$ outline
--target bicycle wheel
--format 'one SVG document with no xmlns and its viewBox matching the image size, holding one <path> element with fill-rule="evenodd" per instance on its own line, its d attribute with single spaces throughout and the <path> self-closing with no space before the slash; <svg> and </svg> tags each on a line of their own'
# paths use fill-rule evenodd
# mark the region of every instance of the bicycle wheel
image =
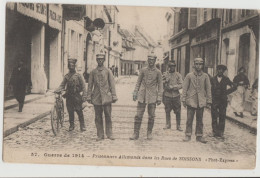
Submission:
<svg viewBox="0 0 260 178">
<path fill-rule="evenodd" d="M 55 136 L 58 135 L 59 129 L 60 125 L 59 127 L 59 121 L 58 117 L 59 119 L 58 115 L 56 105 L 52 108 L 51 113 L 51 122 L 52 130 Z"/>
<path fill-rule="evenodd" d="M 60 115 L 61 115 L 60 120 L 61 127 L 63 127 L 64 119 L 64 101 L 62 100 L 60 111 L 61 112 Z"/>
</svg>

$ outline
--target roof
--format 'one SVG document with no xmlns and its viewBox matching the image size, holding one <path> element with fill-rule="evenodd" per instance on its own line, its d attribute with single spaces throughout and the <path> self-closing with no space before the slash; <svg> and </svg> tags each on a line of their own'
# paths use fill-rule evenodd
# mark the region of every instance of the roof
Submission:
<svg viewBox="0 0 260 178">
<path fill-rule="evenodd" d="M 119 33 L 121 34 L 122 38 L 122 47 L 127 49 L 129 50 L 133 50 L 136 48 L 133 48 L 134 36 L 132 33 L 125 29 L 119 29 Z"/>
</svg>

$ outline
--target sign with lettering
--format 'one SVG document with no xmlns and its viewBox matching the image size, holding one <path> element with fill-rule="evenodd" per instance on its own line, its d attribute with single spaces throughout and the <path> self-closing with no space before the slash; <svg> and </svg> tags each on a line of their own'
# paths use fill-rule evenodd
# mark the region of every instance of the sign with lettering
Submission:
<svg viewBox="0 0 260 178">
<path fill-rule="evenodd" d="M 17 11 L 20 12 L 20 13 L 33 18 L 43 22 L 46 23 L 47 23 L 47 5 L 43 3 L 17 3 Z"/>
<path fill-rule="evenodd" d="M 50 27 L 55 28 L 61 31 L 62 29 L 62 7 L 59 5 L 53 4 L 49 4 L 48 17 L 48 23 Z"/>
<path fill-rule="evenodd" d="M 14 10 L 15 4 L 14 2 L 7 2 L 6 5 L 7 8 L 13 10 Z"/>
<path fill-rule="evenodd" d="M 82 5 L 68 4 L 64 4 L 63 7 L 63 18 L 67 20 L 76 20 L 78 21 L 82 19 L 86 14 L 86 5 Z"/>
</svg>

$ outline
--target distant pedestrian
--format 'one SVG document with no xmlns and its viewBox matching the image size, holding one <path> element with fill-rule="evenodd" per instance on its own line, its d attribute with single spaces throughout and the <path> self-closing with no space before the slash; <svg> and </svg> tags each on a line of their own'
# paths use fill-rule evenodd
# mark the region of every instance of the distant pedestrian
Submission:
<svg viewBox="0 0 260 178">
<path fill-rule="evenodd" d="M 163 85 L 161 72 L 155 67 L 156 56 L 152 54 L 148 56 L 148 67 L 144 68 L 141 69 L 138 78 L 133 95 L 133 99 L 134 101 L 138 100 L 137 109 L 137 113 L 135 117 L 134 126 L 134 133 L 132 137 L 130 137 L 130 140 L 137 140 L 139 137 L 139 133 L 142 121 L 143 115 L 145 111 L 146 107 L 147 104 L 148 106 L 148 120 L 147 135 L 147 139 L 150 140 L 152 139 L 152 131 L 154 124 L 155 113 L 156 105 L 160 105 L 162 100 Z"/>
<path fill-rule="evenodd" d="M 115 69 L 115 77 L 118 77 L 118 66 L 116 66 Z"/>
<path fill-rule="evenodd" d="M 248 78 L 245 74 L 245 68 L 243 67 L 242 66 L 239 70 L 238 75 L 234 77 L 233 82 L 237 89 L 233 94 L 232 96 L 231 105 L 230 105 L 234 112 L 235 116 L 243 118 L 243 114 L 244 108 L 243 106 L 244 102 L 244 97 L 246 89 L 249 87 L 249 82 Z"/>
<path fill-rule="evenodd" d="M 164 129 L 171 129 L 171 111 L 173 110 L 176 116 L 176 129 L 180 131 L 182 131 L 182 129 L 180 125 L 181 123 L 181 107 L 180 94 L 179 90 L 182 88 L 182 84 L 183 82 L 181 74 L 176 71 L 175 70 L 176 64 L 174 60 L 173 61 L 169 61 L 169 65 L 168 63 L 169 68 L 168 71 L 163 74 L 163 81 L 164 87 L 163 98 L 163 102 L 165 106 L 166 118 L 166 125 Z"/>
<path fill-rule="evenodd" d="M 252 100 L 252 104 L 251 115 L 253 116 L 257 116 L 258 106 L 258 77 L 254 82 L 252 86 L 251 96 Z"/>
<path fill-rule="evenodd" d="M 96 60 L 98 64 L 98 65 L 95 69 L 91 71 L 89 78 L 88 88 L 87 99 L 88 102 L 94 105 L 95 115 L 95 121 L 97 132 L 97 141 L 100 141 L 104 139 L 103 113 L 104 111 L 105 119 L 105 130 L 107 138 L 111 140 L 115 140 L 112 134 L 112 124 L 111 117 L 112 107 L 111 103 L 115 103 L 118 100 L 116 95 L 115 84 L 114 78 L 111 71 L 105 67 L 104 68 L 105 54 L 101 53 L 96 55 Z"/>
<path fill-rule="evenodd" d="M 83 110 L 82 104 L 86 101 L 86 90 L 85 83 L 82 76 L 78 73 L 76 72 L 75 68 L 77 60 L 78 59 L 68 59 L 68 65 L 69 71 L 64 77 L 62 82 L 59 87 L 55 90 L 55 92 L 59 92 L 62 90 L 66 88 L 66 92 L 64 96 L 62 96 L 66 98 L 66 104 L 69 116 L 69 122 L 70 124 L 69 131 L 73 131 L 74 129 L 74 112 L 78 113 L 78 117 L 80 124 L 80 129 L 82 132 L 86 130 L 83 112 L 82 110 Z M 82 96 L 81 94 L 82 91 Z"/>
<path fill-rule="evenodd" d="M 234 91 L 234 86 L 230 79 L 222 74 L 228 69 L 225 65 L 218 65 L 217 68 L 217 74 L 216 76 L 212 78 L 211 82 L 212 100 L 211 112 L 212 118 L 212 124 L 213 136 L 216 137 L 221 137 L 223 140 L 224 136 L 225 122 L 226 117 L 227 99 L 227 95 Z M 227 89 L 228 85 L 231 88 Z"/>
<path fill-rule="evenodd" d="M 187 75 L 184 80 L 183 87 L 182 100 L 184 108 L 185 107 L 187 107 L 187 112 L 186 133 L 185 131 L 186 136 L 184 140 L 182 140 L 186 142 L 191 140 L 192 130 L 193 121 L 195 112 L 196 112 L 196 130 L 195 134 L 196 136 L 196 140 L 202 143 L 206 143 L 206 140 L 202 137 L 203 135 L 203 117 L 204 107 L 208 106 L 209 108 L 212 102 L 211 93 L 211 87 L 210 80 L 207 74 L 202 71 L 204 63 L 203 59 L 201 58 L 195 58 L 194 61 L 194 66 L 195 70 Z"/>
<path fill-rule="evenodd" d="M 115 76 L 115 66 L 113 65 L 111 69 L 113 76 Z"/>
<path fill-rule="evenodd" d="M 14 67 L 10 80 L 9 85 L 12 87 L 14 96 L 18 102 L 19 104 L 19 108 L 18 112 L 22 112 L 22 111 L 24 104 L 25 96 L 27 88 L 28 86 L 31 90 L 32 87 L 31 76 L 29 72 L 25 66 L 24 67 L 24 62 L 21 58 L 18 62 L 18 66 Z"/>
</svg>

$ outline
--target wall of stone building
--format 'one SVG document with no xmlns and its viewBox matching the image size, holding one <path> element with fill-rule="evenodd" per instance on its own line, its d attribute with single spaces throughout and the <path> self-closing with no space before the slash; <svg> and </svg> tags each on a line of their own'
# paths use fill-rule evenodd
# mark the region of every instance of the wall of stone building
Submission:
<svg viewBox="0 0 260 178">
<path fill-rule="evenodd" d="M 77 63 L 76 68 L 79 73 L 83 74 L 85 70 L 84 51 L 85 40 L 86 38 L 84 26 L 84 22 L 83 21 L 79 21 L 69 20 L 70 21 L 65 21 L 66 24 L 64 25 L 66 26 L 65 33 L 64 55 L 64 73 L 65 75 L 68 71 L 68 59 L 71 58 L 75 58 L 78 60 Z"/>
<path fill-rule="evenodd" d="M 182 76 L 185 76 L 185 67 L 186 53 L 186 46 L 182 46 L 181 49 L 181 58 L 180 62 L 181 64 L 181 68 L 180 72 Z"/>
<path fill-rule="evenodd" d="M 225 57 L 224 56 L 226 51 L 225 49 L 225 45 L 222 44 L 222 49 L 221 54 L 223 62 L 223 63 L 227 65 L 228 69 L 227 75 L 228 75 L 231 80 L 234 78 L 238 71 L 239 50 L 239 46 L 240 36 L 246 33 L 250 33 L 249 60 L 248 69 L 247 74 L 251 84 L 253 83 L 255 79 L 258 75 L 256 73 L 256 67 L 255 67 L 258 63 L 257 64 L 256 49 L 256 43 L 252 33 L 248 26 L 245 26 L 238 29 L 223 33 L 222 38 L 223 39 L 229 38 L 229 47 L 227 61 L 225 61 Z"/>
<path fill-rule="evenodd" d="M 60 31 L 56 31 L 56 33 L 54 33 L 54 35 L 49 45 L 50 51 L 50 59 L 49 57 L 50 62 L 49 64 L 50 70 L 50 74 L 49 79 L 50 77 L 49 87 L 50 89 L 54 89 L 57 88 L 62 80 L 62 69 L 61 52 L 61 33 Z"/>
<path fill-rule="evenodd" d="M 45 93 L 47 89 L 47 79 L 46 74 L 44 70 L 44 66 L 45 44 L 45 26 L 41 24 L 34 24 L 33 28 L 32 29 L 32 39 L 31 44 L 32 42 L 31 49 L 31 71 L 32 89 L 32 93 Z"/>
</svg>

